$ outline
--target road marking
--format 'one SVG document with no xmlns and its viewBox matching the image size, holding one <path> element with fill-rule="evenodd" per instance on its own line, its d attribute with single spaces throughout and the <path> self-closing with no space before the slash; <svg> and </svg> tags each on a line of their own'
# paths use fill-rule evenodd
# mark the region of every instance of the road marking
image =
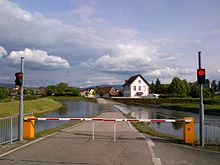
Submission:
<svg viewBox="0 0 220 165">
<path fill-rule="evenodd" d="M 156 157 L 156 155 L 152 147 L 156 146 L 155 145 L 153 141 L 149 138 L 145 136 L 141 133 L 139 131 L 139 133 L 145 140 L 145 141 L 147 144 L 152 157 L 152 162 L 153 160 L 154 165 L 162 165 L 160 158 Z M 132 123 L 128 122 L 129 125 L 131 129 L 135 130 L 134 131 L 138 132 L 137 129 L 135 129 L 133 125 L 130 124 Z M 121 111 L 124 112 L 121 108 L 122 107 L 120 107 L 116 105 L 113 105 Z"/>
<path fill-rule="evenodd" d="M 23 148 L 37 142 L 45 138 L 40 138 L 36 140 L 21 146 L 17 148 L 11 150 L 7 152 L 0 155 L 0 158 L 9 154 Z"/>
</svg>

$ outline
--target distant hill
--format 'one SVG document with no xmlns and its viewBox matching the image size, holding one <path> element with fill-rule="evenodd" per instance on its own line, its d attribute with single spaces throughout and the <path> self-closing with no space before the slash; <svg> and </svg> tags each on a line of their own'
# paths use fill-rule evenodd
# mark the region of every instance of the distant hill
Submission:
<svg viewBox="0 0 220 165">
<path fill-rule="evenodd" d="M 11 84 L 7 83 L 9 84 L 1 83 L 0 84 L 1 87 L 10 88 L 14 88 L 15 86 L 15 84 Z"/>
</svg>

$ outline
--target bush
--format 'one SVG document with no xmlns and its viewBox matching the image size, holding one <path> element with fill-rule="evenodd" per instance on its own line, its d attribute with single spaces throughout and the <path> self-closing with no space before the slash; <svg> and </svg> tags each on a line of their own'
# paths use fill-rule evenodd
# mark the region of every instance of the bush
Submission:
<svg viewBox="0 0 220 165">
<path fill-rule="evenodd" d="M 3 100 L 8 98 L 9 91 L 5 88 L 4 87 L 0 87 L 0 100 Z"/>
</svg>

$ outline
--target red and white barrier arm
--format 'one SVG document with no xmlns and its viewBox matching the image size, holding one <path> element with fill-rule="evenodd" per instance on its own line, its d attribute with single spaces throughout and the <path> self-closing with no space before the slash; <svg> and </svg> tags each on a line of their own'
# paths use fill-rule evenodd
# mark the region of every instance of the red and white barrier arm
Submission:
<svg viewBox="0 0 220 165">
<path fill-rule="evenodd" d="M 25 116 L 24 121 L 36 120 L 34 121 L 112 121 L 119 122 L 123 121 L 132 122 L 148 122 L 165 123 L 185 123 L 192 122 L 191 120 L 181 119 L 123 119 L 107 118 L 32 118 L 34 117 L 26 118 Z"/>
</svg>

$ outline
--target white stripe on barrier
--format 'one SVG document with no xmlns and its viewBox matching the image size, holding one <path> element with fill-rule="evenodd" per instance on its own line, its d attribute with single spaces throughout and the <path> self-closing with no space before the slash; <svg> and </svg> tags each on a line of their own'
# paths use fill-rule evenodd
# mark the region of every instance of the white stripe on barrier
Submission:
<svg viewBox="0 0 220 165">
<path fill-rule="evenodd" d="M 116 121 L 120 122 L 124 121 L 131 122 L 165 122 L 169 123 L 178 122 L 182 123 L 186 122 L 184 123 L 192 122 L 191 120 L 181 119 L 175 119 L 177 120 L 173 119 L 123 119 L 107 118 L 31 118 L 33 117 L 27 118 L 25 117 L 24 119 L 25 121 L 30 120 L 36 120 L 43 121 L 47 120 L 47 121 L 51 120 L 55 120 L 66 121 L 73 120 L 90 121 Z"/>
</svg>

